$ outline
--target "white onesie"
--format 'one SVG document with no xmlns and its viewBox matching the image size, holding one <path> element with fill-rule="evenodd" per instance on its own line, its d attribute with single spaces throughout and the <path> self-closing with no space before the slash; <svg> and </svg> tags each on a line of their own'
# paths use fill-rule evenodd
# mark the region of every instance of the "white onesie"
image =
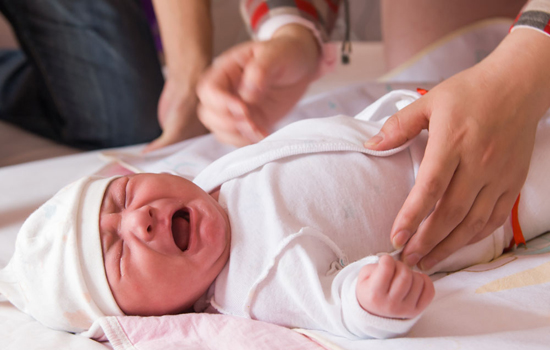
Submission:
<svg viewBox="0 0 550 350">
<path fill-rule="evenodd" d="M 377 253 L 392 251 L 390 232 L 393 221 L 414 183 L 415 176 L 426 145 L 427 134 L 423 134 L 399 148 L 383 152 L 370 151 L 363 146 L 364 141 L 379 131 L 383 118 L 392 115 L 401 107 L 415 100 L 419 95 L 409 91 L 394 91 L 381 99 L 354 118 L 345 116 L 301 121 L 290 125 L 258 144 L 235 151 L 212 164 L 195 179 L 196 183 L 208 192 L 221 185 L 219 202 L 228 214 L 232 231 L 230 259 L 208 292 L 212 306 L 222 313 L 261 320 L 288 327 L 322 330 L 347 338 L 386 338 L 406 333 L 418 319 L 400 320 L 377 317 L 363 310 L 358 303 L 355 294 L 356 279 L 362 266 L 378 261 Z M 500 255 L 510 240 L 510 234 L 501 228 L 484 240 L 460 250 L 437 266 L 436 270 L 455 270 L 477 263 L 489 261 Z"/>
</svg>

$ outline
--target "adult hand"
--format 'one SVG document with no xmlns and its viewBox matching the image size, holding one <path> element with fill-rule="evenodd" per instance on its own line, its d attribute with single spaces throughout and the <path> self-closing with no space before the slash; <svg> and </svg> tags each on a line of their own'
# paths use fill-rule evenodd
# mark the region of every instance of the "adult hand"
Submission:
<svg viewBox="0 0 550 350">
<path fill-rule="evenodd" d="M 279 29 L 269 41 L 244 43 L 231 49 L 216 59 L 210 69 L 203 77 L 198 89 L 198 95 L 200 100 L 199 117 L 203 124 L 222 142 L 240 146 L 257 142 L 267 135 L 275 124 L 292 108 L 304 93 L 310 82 L 314 79 L 318 64 L 320 52 L 317 42 L 310 30 L 298 25 L 290 24 Z"/>
<path fill-rule="evenodd" d="M 158 109 L 158 120 L 163 131 L 160 137 L 153 141 L 143 151 L 148 152 L 191 137 L 205 133 L 206 129 L 199 123 L 196 111 L 198 100 L 196 94 L 196 86 L 199 79 L 210 63 L 212 55 L 212 28 L 210 14 L 210 0 L 153 0 L 154 9 L 159 23 L 159 27 L 163 45 L 168 76 L 159 100 Z"/>
<path fill-rule="evenodd" d="M 536 128 L 540 118 L 550 105 L 550 71 L 546 65 L 550 60 L 550 39 L 542 34 L 528 29 L 517 29 L 509 35 L 493 53 L 479 64 L 450 78 L 437 86 L 421 98 L 391 117 L 384 125 L 380 134 L 369 141 L 365 146 L 378 150 L 393 148 L 416 136 L 423 129 L 429 129 L 428 142 L 415 184 L 397 216 L 391 231 L 392 243 L 397 247 L 405 246 L 402 257 L 409 266 L 418 265 L 422 270 L 427 270 L 466 244 L 475 242 L 489 235 L 506 220 L 526 178 L 533 147 Z"/>
<path fill-rule="evenodd" d="M 158 105 L 158 117 L 159 123 L 163 131 L 160 137 L 148 144 L 143 152 L 149 152 L 186 139 L 206 133 L 207 130 L 198 119 L 196 111 L 197 110 L 198 100 L 195 90 L 195 82 L 187 80 L 180 80 L 173 78 L 169 78 L 165 83 Z"/>
</svg>

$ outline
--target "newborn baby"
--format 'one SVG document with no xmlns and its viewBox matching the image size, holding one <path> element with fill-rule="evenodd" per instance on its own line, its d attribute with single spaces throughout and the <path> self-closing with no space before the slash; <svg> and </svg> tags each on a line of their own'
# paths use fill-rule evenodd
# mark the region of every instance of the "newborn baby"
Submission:
<svg viewBox="0 0 550 350">
<path fill-rule="evenodd" d="M 15 305 L 49 327 L 75 332 L 85 332 L 97 318 L 107 315 L 162 315 L 191 311 L 213 311 L 275 323 L 283 326 L 322 330 L 350 338 L 389 337 L 407 333 L 434 296 L 433 284 L 426 274 L 414 271 L 389 255 L 392 250 L 389 234 L 393 220 L 411 188 L 425 147 L 426 134 L 389 153 L 366 150 L 361 144 L 380 129 L 378 121 L 419 96 L 413 92 L 397 91 L 385 96 L 355 118 L 341 116 L 300 122 L 290 125 L 258 144 L 235 151 L 212 164 L 192 182 L 170 174 L 140 174 L 106 179 L 94 177 L 83 179 L 63 190 L 33 214 L 24 225 L 18 238 L 16 252 L 9 265 L 0 272 L 0 291 Z M 528 240 L 550 228 L 550 219 L 535 214 L 548 206 L 544 199 L 550 190 L 544 175 L 550 167 L 550 161 L 543 154 L 550 146 L 550 137 L 538 137 L 529 177 L 523 190 L 519 210 L 524 235 Z M 508 222 L 484 240 L 463 248 L 429 271 L 451 271 L 498 257 L 511 241 L 513 234 Z M 548 134 L 547 126 L 538 132 Z"/>
<path fill-rule="evenodd" d="M 117 178 L 108 187 L 102 203 L 99 222 L 105 269 L 110 288 L 118 305 L 126 315 L 160 315 L 186 312 L 204 294 L 226 264 L 229 257 L 231 232 L 228 216 L 216 200 L 219 192 L 209 195 L 194 184 L 184 178 L 167 174 L 141 174 Z M 413 271 L 402 263 L 387 257 L 378 264 L 367 265 L 362 269 L 357 288 L 357 298 L 361 306 L 368 311 L 384 317 L 401 318 L 414 318 L 428 305 L 434 294 L 433 285 L 427 276 Z"/>
</svg>

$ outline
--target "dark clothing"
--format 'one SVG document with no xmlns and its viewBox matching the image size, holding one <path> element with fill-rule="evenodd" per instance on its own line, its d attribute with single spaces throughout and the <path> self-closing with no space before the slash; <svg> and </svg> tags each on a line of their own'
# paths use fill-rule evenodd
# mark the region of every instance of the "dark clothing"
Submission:
<svg viewBox="0 0 550 350">
<path fill-rule="evenodd" d="M 65 144 L 84 149 L 113 147 L 150 141 L 159 136 L 161 131 L 157 119 L 157 104 L 164 82 L 152 35 L 139 0 L 0 0 L 0 10 L 10 22 L 23 51 L 6 50 L 0 51 L 0 118 L 35 133 Z"/>
</svg>

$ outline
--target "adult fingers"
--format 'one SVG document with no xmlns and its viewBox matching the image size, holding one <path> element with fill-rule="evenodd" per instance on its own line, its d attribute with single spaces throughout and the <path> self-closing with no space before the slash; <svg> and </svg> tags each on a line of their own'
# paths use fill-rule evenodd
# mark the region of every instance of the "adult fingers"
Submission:
<svg viewBox="0 0 550 350">
<path fill-rule="evenodd" d="M 287 85 L 291 84 L 294 80 L 299 79 L 297 71 L 290 77 L 291 81 L 286 81 L 290 78 L 288 76 L 293 71 L 294 63 L 285 50 L 283 50 L 276 44 L 272 45 L 259 45 L 254 47 L 252 55 L 243 69 L 243 76 L 239 88 L 239 93 L 243 100 L 249 103 L 256 103 L 261 100 L 272 85 L 277 85 L 282 83 Z"/>
<path fill-rule="evenodd" d="M 237 97 L 233 91 L 233 84 L 232 80 L 237 80 L 241 78 L 237 77 L 231 77 L 231 75 L 240 75 L 242 71 L 236 69 L 231 72 L 222 69 L 212 68 L 203 77 L 197 87 L 197 95 L 202 105 L 211 110 L 230 115 L 236 118 L 244 119 L 245 113 L 245 107 L 243 102 Z"/>
<path fill-rule="evenodd" d="M 429 270 L 438 263 L 462 247 L 468 244 L 474 236 L 483 231 L 487 225 L 492 214 L 499 196 L 500 192 L 487 186 L 482 188 L 468 212 L 462 221 L 440 242 L 429 251 L 426 254 L 418 263 L 420 269 L 425 271 Z M 435 223 L 430 227 L 425 228 L 433 231 L 438 229 L 445 230 L 445 225 L 448 224 L 451 226 L 455 223 L 445 223 L 444 218 L 439 223 Z M 416 244 L 421 244 L 420 240 L 415 240 L 411 239 L 411 249 L 418 247 Z M 464 207 L 467 211 L 468 204 L 466 201 Z M 455 214 L 459 215 L 458 210 Z M 438 221 L 434 218 L 433 222 Z M 420 247 L 421 250 L 426 247 Z"/>
<path fill-rule="evenodd" d="M 445 193 L 438 202 L 435 208 L 421 225 L 417 231 L 407 244 L 402 254 L 404 263 L 405 261 L 410 267 L 415 265 L 438 244 L 448 236 L 464 219 L 472 207 L 482 187 L 479 183 L 481 179 L 472 178 L 471 173 L 466 167 L 459 166 L 453 175 L 451 181 L 445 190 Z M 471 236 L 468 238 L 462 237 L 453 239 L 458 244 L 460 239 L 464 240 L 463 245 L 465 245 Z"/>
<path fill-rule="evenodd" d="M 232 121 L 245 139 L 250 143 L 258 142 L 266 136 L 267 132 L 255 124 L 250 115 L 247 101 L 240 94 L 240 87 L 244 78 L 244 72 L 251 66 L 256 67 L 254 53 L 260 43 L 249 43 L 237 47 L 222 55 L 205 75 L 198 86 L 197 93 L 202 105 L 208 109 L 216 112 Z M 207 126 L 214 134 L 218 133 L 217 125 L 209 122 Z"/>
<path fill-rule="evenodd" d="M 263 55 L 259 52 L 257 57 L 256 55 L 243 70 L 243 77 L 238 88 L 238 92 L 241 98 L 247 103 L 256 103 L 263 97 L 264 93 L 268 88 L 269 82 L 269 71 L 276 62 L 272 62 L 272 57 Z"/>
<path fill-rule="evenodd" d="M 223 143 L 230 144 L 239 147 L 250 144 L 252 142 L 244 136 L 238 128 L 238 125 L 242 124 L 242 121 L 235 121 L 233 117 L 228 112 L 224 113 L 209 109 L 202 105 L 199 105 L 197 112 L 200 120 L 208 129 L 212 131 L 217 140 Z"/>
<path fill-rule="evenodd" d="M 476 241 L 486 237 L 504 223 L 516 198 L 516 192 L 512 191 L 502 195 L 503 190 L 500 185 L 486 186 L 479 190 L 475 186 L 476 179 L 465 180 L 463 176 L 457 176 L 453 181 L 448 192 L 438 205 L 434 212 L 429 216 L 409 242 L 403 253 L 405 262 L 411 266 L 417 264 L 421 270 L 429 270 L 441 261 L 459 249 L 473 241 L 476 236 Z M 459 188 L 462 183 L 468 184 L 471 188 Z M 476 196 L 473 202 L 469 200 L 472 196 Z"/>
<path fill-rule="evenodd" d="M 165 136 L 165 135 L 164 131 L 159 137 L 148 144 L 145 147 L 142 152 L 144 153 L 148 153 L 155 150 L 162 148 L 176 142 L 172 142 L 172 138 L 170 137 Z"/>
<path fill-rule="evenodd" d="M 225 70 L 223 61 L 218 67 L 214 67 L 211 71 L 207 72 L 197 88 L 197 94 L 200 101 L 200 105 L 198 115 L 201 121 L 216 137 L 219 141 L 232 144 L 236 146 L 240 146 L 254 142 L 258 142 L 263 136 L 253 124 L 248 116 L 248 107 L 233 92 L 236 82 L 240 79 L 241 71 L 238 65 L 229 65 Z"/>
<path fill-rule="evenodd" d="M 395 114 L 388 119 L 381 128 L 380 132 L 365 143 L 365 147 L 374 150 L 386 150 L 400 146 L 420 133 L 424 129 L 428 129 L 429 119 L 426 108 L 428 102 L 423 98 L 412 103 Z"/>
<path fill-rule="evenodd" d="M 205 134 L 209 131 L 198 121 L 196 121 L 195 125 L 187 125 L 187 128 L 183 129 L 168 129 L 163 131 L 161 135 L 150 143 L 143 149 L 143 153 L 147 153 L 167 146 L 184 140 L 193 137 Z"/>
<path fill-rule="evenodd" d="M 207 130 L 197 117 L 197 109 L 198 101 L 193 88 L 192 94 L 186 93 L 185 87 L 181 88 L 176 84 L 172 84 L 168 81 L 165 85 L 158 107 L 158 119 L 163 131 L 159 137 L 150 143 L 144 148 L 143 152 L 146 153 L 195 136 L 205 134 Z"/>
<path fill-rule="evenodd" d="M 405 201 L 394 222 L 390 237 L 395 248 L 402 248 L 417 230 L 420 224 L 433 209 L 447 189 L 459 164 L 459 159 L 453 154 L 454 152 L 446 147 L 447 142 L 441 142 L 435 134 L 428 141 L 423 161 L 420 166 L 415 184 Z"/>
<path fill-rule="evenodd" d="M 483 229 L 470 239 L 468 244 L 472 244 L 477 242 L 485 238 L 495 231 L 498 227 L 502 226 L 509 217 L 511 213 L 511 209 L 513 206 L 518 194 L 519 194 L 519 190 L 515 191 L 510 191 L 500 196 L 495 205 L 492 212 L 490 217 L 486 225 Z"/>
<path fill-rule="evenodd" d="M 208 108 L 220 112 L 230 111 L 236 117 L 240 117 L 244 118 L 246 115 L 245 106 L 238 93 L 239 86 L 243 78 L 243 72 L 247 65 L 249 65 L 254 56 L 254 47 L 260 43 L 249 42 L 234 47 L 217 58 L 209 69 L 203 76 L 197 88 L 197 94 L 202 104 Z"/>
</svg>

